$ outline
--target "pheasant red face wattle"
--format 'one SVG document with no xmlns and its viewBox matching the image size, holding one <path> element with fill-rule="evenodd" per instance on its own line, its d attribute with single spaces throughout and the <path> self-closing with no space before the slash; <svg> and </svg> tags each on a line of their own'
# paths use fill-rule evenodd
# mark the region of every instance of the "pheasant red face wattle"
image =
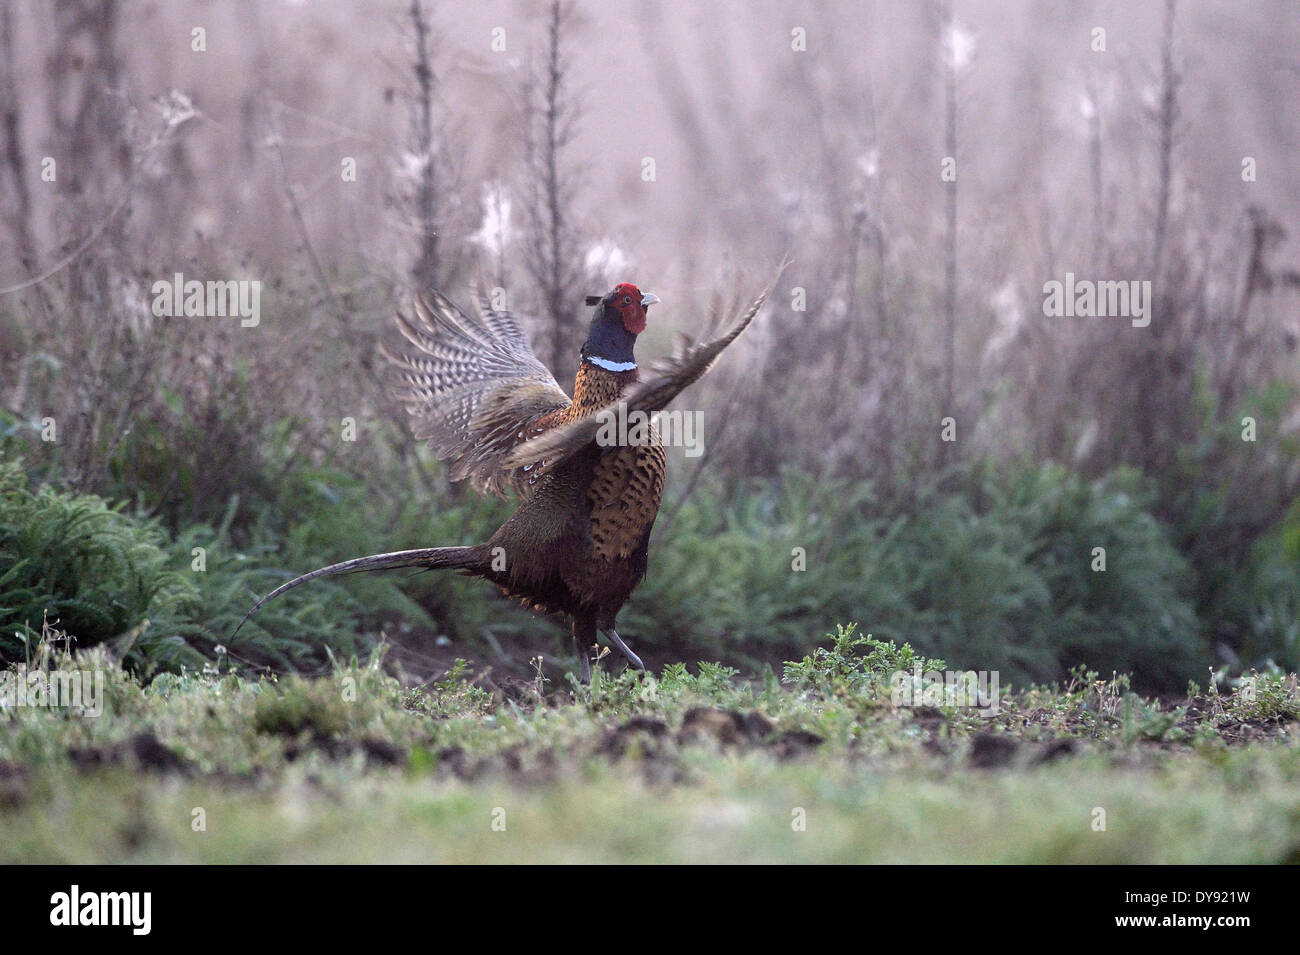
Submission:
<svg viewBox="0 0 1300 955">
<path fill-rule="evenodd" d="M 639 335 L 645 330 L 647 323 L 647 306 L 658 302 L 659 298 L 651 293 L 642 294 L 636 286 L 630 283 L 620 283 L 604 300 L 619 312 L 626 330 L 633 335 Z"/>
</svg>

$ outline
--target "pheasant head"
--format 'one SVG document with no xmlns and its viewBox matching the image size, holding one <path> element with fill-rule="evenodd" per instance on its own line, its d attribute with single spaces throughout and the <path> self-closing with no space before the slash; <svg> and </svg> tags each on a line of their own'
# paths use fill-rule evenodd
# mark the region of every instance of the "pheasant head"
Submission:
<svg viewBox="0 0 1300 955">
<path fill-rule="evenodd" d="M 588 338 L 581 351 L 583 358 L 607 370 L 626 371 L 636 367 L 633 351 L 636 336 L 645 330 L 647 322 L 647 308 L 660 300 L 652 293 L 642 293 L 636 286 L 629 283 L 620 283 L 604 296 L 588 296 L 587 304 L 595 307 Z"/>
</svg>

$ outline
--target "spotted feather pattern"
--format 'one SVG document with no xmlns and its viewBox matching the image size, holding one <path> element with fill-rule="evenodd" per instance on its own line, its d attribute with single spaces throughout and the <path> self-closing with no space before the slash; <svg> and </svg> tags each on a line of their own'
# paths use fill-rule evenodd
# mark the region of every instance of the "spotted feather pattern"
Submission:
<svg viewBox="0 0 1300 955">
<path fill-rule="evenodd" d="M 590 554 L 605 561 L 628 560 L 643 546 L 660 508 L 666 472 L 666 454 L 658 433 L 653 431 L 647 445 L 619 447 L 605 453 L 596 468 L 588 495 L 591 508 L 590 525 Z"/>
<path fill-rule="evenodd" d="M 481 298 L 478 316 L 470 316 L 439 291 L 415 297 L 414 316 L 397 315 L 397 325 L 411 347 L 385 354 L 398 370 L 403 384 L 399 396 L 413 418 L 416 437 L 429 441 L 439 459 L 449 462 L 452 480 L 468 479 L 476 491 L 504 498 L 508 487 L 527 497 L 543 464 L 532 462 L 529 468 L 504 466 L 504 457 L 518 444 L 541 433 L 540 421 L 572 403 L 545 366 L 536 358 L 517 319 L 509 312 L 494 310 Z"/>
</svg>

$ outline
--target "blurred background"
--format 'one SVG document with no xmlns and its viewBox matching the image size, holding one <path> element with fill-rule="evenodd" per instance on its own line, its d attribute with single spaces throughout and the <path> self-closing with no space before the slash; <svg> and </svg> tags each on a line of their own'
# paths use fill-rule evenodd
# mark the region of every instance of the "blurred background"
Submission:
<svg viewBox="0 0 1300 955">
<path fill-rule="evenodd" d="M 387 638 L 395 664 L 421 679 L 463 657 L 510 670 L 566 650 L 561 628 L 511 607 L 484 585 L 430 575 L 361 577 L 303 587 L 266 608 L 232 644 L 227 635 L 253 599 L 296 573 L 362 553 L 483 540 L 510 510 L 449 484 L 443 467 L 412 439 L 377 350 L 414 286 L 440 286 L 467 305 L 477 276 L 525 315 L 538 353 L 568 387 L 587 320 L 582 298 L 626 279 L 662 297 L 637 353 L 643 363 L 703 328 L 714 291 L 757 291 L 786 253 L 793 259 L 762 318 L 677 405 L 705 412 L 704 456 L 675 453 L 646 579 L 619 627 L 649 661 L 717 659 L 748 669 L 803 654 L 839 621 L 1019 684 L 1059 680 L 1078 667 L 1131 673 L 1138 688 L 1175 693 L 1208 673 L 1300 666 L 1300 243 L 1296 233 L 1300 10 L 1292 0 L 736 2 L 159 2 L 57 0 L 0 6 L 0 657 L 20 660 L 43 631 L 108 645 L 138 669 L 206 665 L 311 670 Z M 1152 282 L 1151 321 L 1044 315 L 1043 285 L 1067 277 Z M 152 286 L 174 277 L 262 282 L 260 321 L 154 315 Z"/>
</svg>

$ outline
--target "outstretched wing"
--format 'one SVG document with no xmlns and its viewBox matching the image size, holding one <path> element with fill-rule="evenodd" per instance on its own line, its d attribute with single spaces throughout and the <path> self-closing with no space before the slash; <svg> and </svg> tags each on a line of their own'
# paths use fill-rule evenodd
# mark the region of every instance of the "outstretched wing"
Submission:
<svg viewBox="0 0 1300 955">
<path fill-rule="evenodd" d="M 511 468 L 530 467 L 544 460 L 552 466 L 595 440 L 608 412 L 615 412 L 620 403 L 625 403 L 628 412 L 641 411 L 647 414 L 663 409 L 674 397 L 705 374 L 713 365 L 722 351 L 742 333 L 759 312 L 771 287 L 763 290 L 722 334 L 703 342 L 681 341 L 672 356 L 655 363 L 644 378 L 626 389 L 621 398 L 592 413 L 552 428 L 515 448 L 505 457 L 504 466 Z M 715 326 L 720 326 L 721 304 L 715 297 L 712 313 Z"/>
<path fill-rule="evenodd" d="M 469 479 L 476 491 L 504 498 L 507 486 L 526 496 L 531 488 L 519 466 L 505 464 L 505 457 L 530 433 L 538 419 L 572 404 L 570 399 L 532 351 L 517 319 L 509 312 L 495 310 L 480 296 L 479 315 L 471 317 L 438 290 L 427 296 L 416 294 L 414 317 L 397 314 L 397 325 L 411 346 L 397 353 L 383 352 L 398 369 L 404 384 L 398 395 L 413 418 L 415 437 L 428 441 L 439 459 L 449 462 L 452 480 Z"/>
</svg>

